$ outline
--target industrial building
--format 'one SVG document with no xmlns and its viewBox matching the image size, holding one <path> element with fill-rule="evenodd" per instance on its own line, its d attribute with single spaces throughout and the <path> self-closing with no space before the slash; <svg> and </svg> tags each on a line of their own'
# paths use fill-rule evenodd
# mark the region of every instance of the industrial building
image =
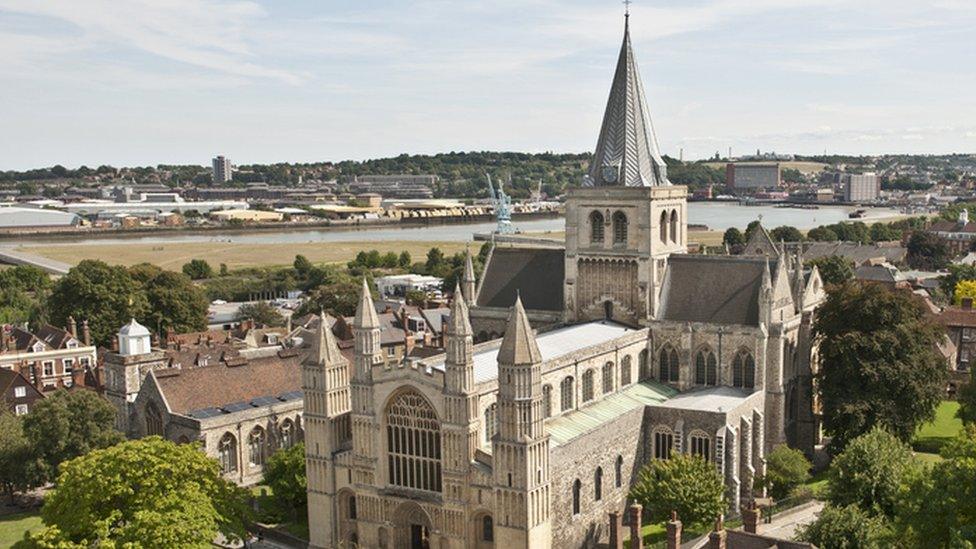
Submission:
<svg viewBox="0 0 976 549">
<path fill-rule="evenodd" d="M 51 209 L 16 207 L 0 207 L 0 229 L 13 229 L 59 227 L 68 227 L 80 225 L 81 218 L 75 214 Z"/>
<path fill-rule="evenodd" d="M 733 189 L 772 189 L 780 186 L 781 178 L 780 163 L 744 163 L 727 163 L 726 168 L 726 185 Z"/>
<path fill-rule="evenodd" d="M 881 189 L 880 182 L 880 178 L 874 173 L 866 173 L 864 174 L 843 174 L 842 179 L 844 191 L 844 201 L 849 202 L 859 203 L 873 201 L 879 198 Z"/>
</svg>

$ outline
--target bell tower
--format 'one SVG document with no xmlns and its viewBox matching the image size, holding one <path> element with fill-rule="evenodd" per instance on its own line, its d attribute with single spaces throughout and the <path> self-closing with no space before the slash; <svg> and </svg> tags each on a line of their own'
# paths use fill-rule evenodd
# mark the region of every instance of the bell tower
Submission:
<svg viewBox="0 0 976 549">
<path fill-rule="evenodd" d="M 655 315 L 667 258 L 672 253 L 684 253 L 687 248 L 687 187 L 672 185 L 667 177 L 667 166 L 661 156 L 631 44 L 628 13 L 625 17 L 624 35 L 593 161 L 581 187 L 568 189 L 566 208 L 565 320 L 575 322 L 607 318 L 634 325 L 642 324 Z"/>
</svg>

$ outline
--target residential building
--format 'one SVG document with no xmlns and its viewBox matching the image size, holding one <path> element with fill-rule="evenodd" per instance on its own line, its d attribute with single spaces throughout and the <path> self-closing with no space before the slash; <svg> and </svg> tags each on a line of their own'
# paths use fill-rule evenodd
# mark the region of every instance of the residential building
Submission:
<svg viewBox="0 0 976 549">
<path fill-rule="evenodd" d="M 438 277 L 413 274 L 406 274 L 402 275 L 392 275 L 380 277 L 375 280 L 376 286 L 381 298 L 392 298 L 397 297 L 402 298 L 406 296 L 408 292 L 415 291 L 428 292 L 440 290 L 443 283 L 443 279 Z"/>
<path fill-rule="evenodd" d="M 0 369 L 0 411 L 8 411 L 17 415 L 24 415 L 30 412 L 36 402 L 44 398 L 43 394 L 20 373 L 12 370 Z"/>
<path fill-rule="evenodd" d="M 930 226 L 929 231 L 945 239 L 951 251 L 956 255 L 963 255 L 973 250 L 974 244 L 976 244 L 976 223 L 970 222 L 967 208 L 963 209 L 960 213 L 957 221 L 937 221 Z"/>
<path fill-rule="evenodd" d="M 964 298 L 961 305 L 947 307 L 936 317 L 946 328 L 947 334 L 954 346 L 956 352 L 950 359 L 950 376 L 948 392 L 951 396 L 955 396 L 962 387 L 970 382 L 970 374 L 976 362 L 976 311 L 973 307 L 973 302 L 971 298 Z"/>
<path fill-rule="evenodd" d="M 74 319 L 69 319 L 69 327 L 64 329 L 46 325 L 33 333 L 21 327 L 5 326 L 0 337 L 0 369 L 16 371 L 42 392 L 71 387 L 86 375 L 94 372 L 97 366 L 97 348 L 91 344 L 87 321 L 83 321 L 81 327 L 81 335 L 78 335 L 78 327 Z"/>
<path fill-rule="evenodd" d="M 233 177 L 233 170 L 231 160 L 221 155 L 219 155 L 212 159 L 213 173 L 213 183 L 217 185 L 231 181 Z"/>
</svg>

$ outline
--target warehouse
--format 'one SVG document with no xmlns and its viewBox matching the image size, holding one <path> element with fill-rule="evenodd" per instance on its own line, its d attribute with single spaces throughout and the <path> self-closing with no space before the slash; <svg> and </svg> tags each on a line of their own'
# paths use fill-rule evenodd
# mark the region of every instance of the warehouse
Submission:
<svg viewBox="0 0 976 549">
<path fill-rule="evenodd" d="M 56 210 L 35 208 L 13 207 L 0 207 L 0 229 L 17 229 L 78 226 L 81 221 L 80 217 L 74 214 Z"/>
</svg>

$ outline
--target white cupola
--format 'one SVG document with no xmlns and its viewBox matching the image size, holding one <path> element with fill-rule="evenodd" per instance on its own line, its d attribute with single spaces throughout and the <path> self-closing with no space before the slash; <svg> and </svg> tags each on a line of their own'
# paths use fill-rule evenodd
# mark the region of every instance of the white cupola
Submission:
<svg viewBox="0 0 976 549">
<path fill-rule="evenodd" d="M 133 318 L 130 323 L 122 327 L 118 333 L 119 354 L 123 356 L 132 356 L 151 353 L 151 335 L 148 329 L 144 326 L 140 324 Z"/>
<path fill-rule="evenodd" d="M 967 225 L 969 222 L 968 208 L 963 208 L 959 214 L 958 223 L 963 226 Z"/>
</svg>

